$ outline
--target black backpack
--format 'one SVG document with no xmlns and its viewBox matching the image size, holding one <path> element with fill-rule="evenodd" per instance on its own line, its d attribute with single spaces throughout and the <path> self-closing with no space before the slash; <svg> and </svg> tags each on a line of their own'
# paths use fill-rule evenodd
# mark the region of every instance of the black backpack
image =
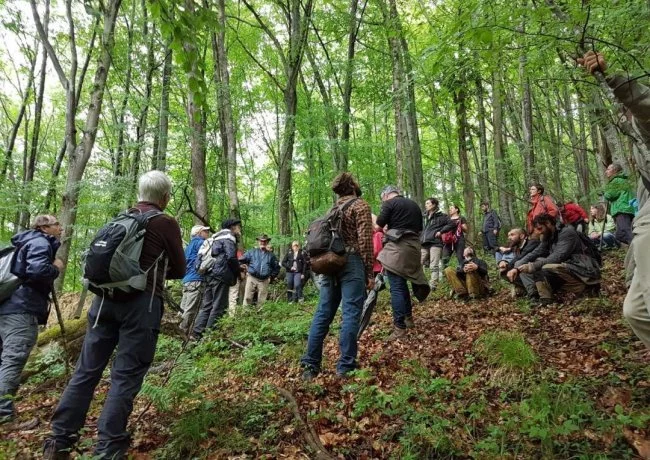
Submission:
<svg viewBox="0 0 650 460">
<path fill-rule="evenodd" d="M 311 268 L 313 272 L 321 274 L 334 274 L 345 265 L 345 244 L 341 232 L 341 224 L 344 211 L 358 199 L 354 198 L 339 206 L 335 206 L 323 217 L 312 222 L 308 228 L 305 248 L 309 256 L 311 264 Z"/>
<path fill-rule="evenodd" d="M 575 232 L 577 233 L 582 244 L 584 253 L 589 256 L 596 261 L 599 267 L 602 267 L 602 256 L 598 248 L 588 236 L 581 232 Z"/>
</svg>

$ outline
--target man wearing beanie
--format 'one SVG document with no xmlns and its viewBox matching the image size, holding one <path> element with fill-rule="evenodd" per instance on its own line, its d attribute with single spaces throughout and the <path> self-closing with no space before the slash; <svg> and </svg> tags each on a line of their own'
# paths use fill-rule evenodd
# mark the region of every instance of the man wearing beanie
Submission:
<svg viewBox="0 0 650 460">
<path fill-rule="evenodd" d="M 205 281 L 206 285 L 202 306 L 193 328 L 192 337 L 196 339 L 200 338 L 206 328 L 210 329 L 225 313 L 228 307 L 229 291 L 230 287 L 236 283 L 240 270 L 240 266 L 237 256 L 237 238 L 241 233 L 241 221 L 236 219 L 228 219 L 223 222 L 221 230 L 213 236 L 213 241 L 210 253 L 215 261 L 207 273 Z"/>
<path fill-rule="evenodd" d="M 191 239 L 185 250 L 186 268 L 186 274 L 182 281 L 183 286 L 181 303 L 182 315 L 182 319 L 179 326 L 182 331 L 187 334 L 192 325 L 196 316 L 203 297 L 203 276 L 196 271 L 195 264 L 198 252 L 205 239 L 209 236 L 209 227 L 201 225 L 194 225 L 191 230 Z"/>
</svg>

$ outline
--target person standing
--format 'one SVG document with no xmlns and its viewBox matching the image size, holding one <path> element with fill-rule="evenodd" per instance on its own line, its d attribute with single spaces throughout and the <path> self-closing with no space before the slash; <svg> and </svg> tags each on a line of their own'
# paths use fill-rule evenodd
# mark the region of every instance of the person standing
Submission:
<svg viewBox="0 0 650 460">
<path fill-rule="evenodd" d="M 466 219 L 460 213 L 460 207 L 453 203 L 449 208 L 449 214 L 450 222 L 453 223 L 453 229 L 445 233 L 449 234 L 450 232 L 454 234 L 455 238 L 453 242 L 448 242 L 444 244 L 442 254 L 443 266 L 447 267 L 452 253 L 455 253 L 458 261 L 459 266 L 465 260 L 463 255 L 466 243 L 465 242 L 465 235 L 468 230 L 468 225 Z M 441 238 L 444 238 L 441 233 Z"/>
<path fill-rule="evenodd" d="M 104 458 L 121 459 L 125 457 L 130 444 L 130 434 L 126 431 L 128 419 L 133 408 L 133 401 L 153 360 L 163 312 L 163 301 L 162 296 L 165 279 L 181 279 L 185 274 L 186 265 L 179 226 L 175 219 L 163 213 L 171 198 L 172 184 L 168 176 L 159 171 L 150 171 L 140 177 L 138 183 L 138 202 L 133 209 L 145 213 L 156 210 L 157 214 L 147 221 L 140 259 L 141 270 L 148 270 L 145 290 L 132 293 L 117 291 L 110 297 L 96 296 L 88 313 L 88 326 L 76 368 L 54 412 L 51 423 L 52 433 L 44 443 L 44 459 L 65 458 L 78 440 L 96 387 L 115 350 L 115 356 L 112 361 L 110 386 L 101 414 L 97 421 L 98 441 L 93 455 Z M 166 263 L 156 264 L 162 255 Z"/>
<path fill-rule="evenodd" d="M 205 329 L 212 329 L 217 321 L 224 316 L 228 307 L 229 291 L 231 286 L 235 285 L 240 274 L 240 265 L 237 256 L 237 239 L 241 232 L 241 221 L 237 219 L 227 219 L 222 224 L 222 229 L 212 237 L 211 254 L 215 262 L 205 276 L 205 290 L 202 306 L 193 328 L 192 339 L 201 339 Z"/>
<path fill-rule="evenodd" d="M 373 241 L 373 275 L 375 276 L 382 272 L 383 268 L 381 264 L 377 259 L 380 253 L 383 248 L 383 242 L 384 234 L 383 229 L 376 224 L 377 215 L 372 214 L 373 232 L 372 243 Z"/>
<path fill-rule="evenodd" d="M 487 201 L 483 201 L 480 206 L 481 210 L 484 213 L 482 229 L 481 230 L 484 250 L 494 255 L 498 249 L 498 236 L 501 226 L 501 222 L 499 217 L 495 211 L 490 209 L 490 203 Z"/>
<path fill-rule="evenodd" d="M 357 181 L 351 173 L 344 172 L 335 177 L 331 189 L 338 197 L 335 207 L 344 208 L 341 219 L 341 236 L 347 249 L 347 259 L 344 267 L 337 275 L 321 275 L 319 302 L 312 321 L 307 342 L 307 349 L 301 360 L 303 371 L 302 378 L 306 381 L 312 380 L 320 373 L 324 341 L 340 304 L 342 311 L 342 319 L 339 340 L 340 357 L 336 366 L 336 374 L 341 377 L 357 368 L 357 359 L 358 345 L 357 338 L 362 310 L 367 290 L 374 288 L 373 265 L 372 224 L 370 207 L 366 201 L 360 198 L 362 191 Z"/>
<path fill-rule="evenodd" d="M 244 298 L 244 306 L 252 305 L 255 292 L 258 296 L 257 306 L 261 306 L 265 303 L 268 295 L 268 289 L 270 282 L 278 276 L 280 269 L 276 256 L 270 249 L 270 242 L 271 238 L 264 233 L 255 239 L 258 241 L 258 247 L 247 251 L 239 261 L 247 265 L 247 277 Z"/>
<path fill-rule="evenodd" d="M 62 260 L 54 258 L 60 245 L 61 227 L 56 217 L 51 215 L 39 215 L 34 220 L 30 230 L 19 233 L 12 237 L 11 242 L 15 248 L 10 272 L 22 282 L 11 296 L 0 304 L 0 423 L 9 422 L 15 418 L 15 410 L 13 398 L 20 385 L 20 376 L 38 336 L 38 325 L 46 325 L 48 314 L 48 298 L 53 288 L 53 283 L 64 266 Z"/>
<path fill-rule="evenodd" d="M 629 112 L 634 134 L 646 149 L 634 148 L 633 153 L 637 169 L 640 175 L 637 191 L 640 209 L 633 223 L 633 237 L 625 264 L 629 288 L 623 306 L 623 315 L 639 339 L 650 349 L 650 302 L 647 294 L 650 290 L 650 259 L 647 255 L 647 249 L 650 245 L 650 203 L 648 199 L 650 192 L 650 156 L 646 153 L 650 145 L 650 88 L 640 83 L 639 78 L 630 78 L 625 75 L 606 76 L 606 82 L 616 97 Z M 607 63 L 602 54 L 590 50 L 583 57 L 578 59 L 578 63 L 593 74 L 597 72 L 606 75 Z"/>
<path fill-rule="evenodd" d="M 539 215 L 544 214 L 549 215 L 555 219 L 558 219 L 559 211 L 553 200 L 550 196 L 544 194 L 544 187 L 538 183 L 534 183 L 529 188 L 529 198 L 530 207 L 527 214 L 527 225 L 526 230 L 529 235 L 534 235 L 533 219 Z"/>
<path fill-rule="evenodd" d="M 442 270 L 440 266 L 442 261 L 443 243 L 441 237 L 442 234 L 449 231 L 454 231 L 456 227 L 455 223 L 451 221 L 448 215 L 442 212 L 439 208 L 439 203 L 438 199 L 432 197 L 425 200 L 425 209 L 423 229 L 421 237 L 421 263 L 424 267 L 428 265 L 431 271 L 431 276 L 429 284 L 431 290 L 436 290 L 439 280 L 442 280 Z"/>
<path fill-rule="evenodd" d="M 615 238 L 621 243 L 629 245 L 633 239 L 632 224 L 634 218 L 635 210 L 631 203 L 634 198 L 634 193 L 632 189 L 632 185 L 619 163 L 612 163 L 607 168 L 605 173 L 609 181 L 605 187 L 603 195 L 606 200 L 610 202 L 610 213 L 615 221 L 616 227 Z"/>
<path fill-rule="evenodd" d="M 407 334 L 406 329 L 415 327 L 413 317 L 411 296 L 407 284 L 410 280 L 413 287 L 413 293 L 419 301 L 424 301 L 430 292 L 430 287 L 425 277 L 420 259 L 421 249 L 420 238 L 423 226 L 421 208 L 412 200 L 401 195 L 398 189 L 392 185 L 388 185 L 381 191 L 382 208 L 377 220 L 377 225 L 381 227 L 387 226 L 386 237 L 386 243 L 378 258 L 384 269 L 390 283 L 391 304 L 393 312 L 393 331 L 388 340 L 397 340 L 406 338 Z"/>
<path fill-rule="evenodd" d="M 293 241 L 291 249 L 285 256 L 283 260 L 282 265 L 286 270 L 287 298 L 288 302 L 299 302 L 302 297 L 302 288 L 305 278 L 305 272 L 307 267 L 303 251 L 301 250 L 299 241 Z"/>
<path fill-rule="evenodd" d="M 229 292 L 228 310 L 228 314 L 230 317 L 234 317 L 236 313 L 238 304 L 240 298 L 243 298 L 243 291 L 245 284 L 246 270 L 246 266 L 240 264 L 240 270 L 238 278 L 237 276 L 236 284 L 230 287 Z M 243 256 L 244 252 L 238 247 L 237 250 L 237 257 L 239 261 Z"/>
<path fill-rule="evenodd" d="M 203 276 L 198 273 L 195 266 L 198 252 L 202 244 L 209 236 L 209 227 L 200 225 L 194 225 L 190 231 L 191 239 L 185 250 L 186 268 L 186 274 L 182 281 L 183 286 L 181 303 L 182 319 L 179 328 L 187 335 L 191 327 L 192 327 L 202 301 L 204 289 L 203 280 Z"/>
</svg>

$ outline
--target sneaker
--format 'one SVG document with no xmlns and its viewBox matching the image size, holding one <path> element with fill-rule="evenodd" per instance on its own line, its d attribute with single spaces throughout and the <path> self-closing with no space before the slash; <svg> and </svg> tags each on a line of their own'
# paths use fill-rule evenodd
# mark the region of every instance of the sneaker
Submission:
<svg viewBox="0 0 650 460">
<path fill-rule="evenodd" d="M 407 333 L 406 329 L 404 329 L 394 326 L 393 331 L 387 340 L 389 341 L 393 341 L 402 340 L 407 338 Z"/>
<path fill-rule="evenodd" d="M 44 460 L 67 460 L 70 458 L 70 454 L 69 449 L 63 450 L 57 450 L 56 443 L 54 439 L 47 439 L 44 444 L 43 457 Z"/>
<path fill-rule="evenodd" d="M 405 319 L 405 324 L 407 329 L 411 329 L 415 328 L 415 324 L 412 316 L 406 316 Z"/>
<path fill-rule="evenodd" d="M 302 376 L 302 380 L 305 382 L 309 382 L 316 378 L 319 372 L 310 367 L 306 367 L 303 371 Z"/>
</svg>

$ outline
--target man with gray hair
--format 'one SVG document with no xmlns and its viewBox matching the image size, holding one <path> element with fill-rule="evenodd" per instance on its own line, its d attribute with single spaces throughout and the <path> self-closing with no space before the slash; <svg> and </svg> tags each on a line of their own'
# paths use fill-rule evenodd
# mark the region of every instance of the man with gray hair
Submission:
<svg viewBox="0 0 650 460">
<path fill-rule="evenodd" d="M 116 348 L 111 371 L 111 385 L 102 411 L 97 423 L 99 441 L 96 445 L 94 455 L 105 458 L 125 458 L 130 442 L 130 435 L 126 430 L 128 419 L 133 407 L 133 401 L 140 388 L 154 356 L 163 311 L 162 294 L 165 279 L 181 279 L 185 273 L 185 262 L 179 226 L 175 219 L 163 213 L 171 198 L 171 180 L 161 171 L 149 171 L 139 178 L 138 203 L 128 212 L 147 214 L 151 216 L 146 223 L 140 260 L 140 268 L 148 274 L 145 290 L 128 293 L 116 289 L 112 296 L 96 296 L 88 313 L 88 327 L 76 369 L 52 417 L 52 435 L 45 441 L 44 458 L 68 458 L 70 451 L 78 439 L 96 387 Z"/>
<path fill-rule="evenodd" d="M 56 217 L 51 215 L 39 215 L 35 219 L 30 229 L 15 235 L 11 240 L 14 250 L 11 263 L 11 273 L 21 281 L 19 287 L 4 301 L 0 305 L 0 423 L 11 421 L 15 416 L 13 398 L 19 386 L 21 373 L 37 338 L 39 324 L 45 324 L 48 316 L 48 297 L 63 265 L 61 259 L 54 259 L 60 244 L 61 227 Z"/>
</svg>

